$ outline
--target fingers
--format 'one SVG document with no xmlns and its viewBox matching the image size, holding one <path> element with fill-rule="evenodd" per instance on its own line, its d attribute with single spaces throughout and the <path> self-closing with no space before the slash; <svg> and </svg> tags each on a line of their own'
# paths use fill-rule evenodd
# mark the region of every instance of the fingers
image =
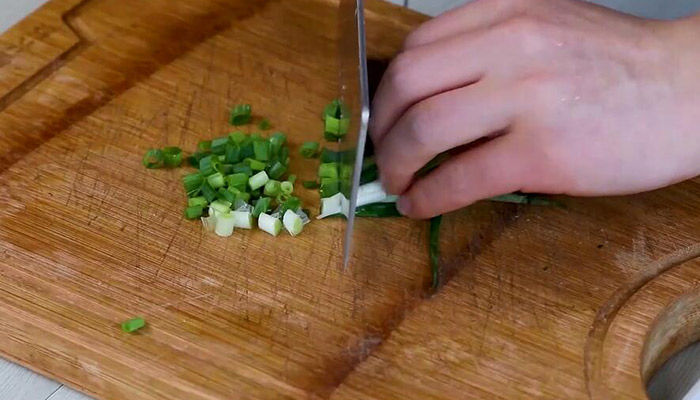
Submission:
<svg viewBox="0 0 700 400">
<path fill-rule="evenodd" d="M 488 28 L 520 14 L 525 10 L 527 0 L 478 0 L 447 12 L 421 25 L 408 36 L 404 44 L 406 50 L 433 43 L 459 34 Z M 532 7 L 533 3 L 528 5 Z"/>
<path fill-rule="evenodd" d="M 505 39 L 505 35 L 499 31 L 467 34 L 427 46 L 422 47 L 400 54 L 392 63 L 382 81 L 373 101 L 373 115 L 370 125 L 370 132 L 374 144 L 379 146 L 390 128 L 406 110 L 416 103 L 431 96 L 476 82 L 484 76 L 488 70 L 490 75 L 497 75 L 512 68 L 512 64 L 523 63 L 525 59 L 508 64 L 502 60 L 510 53 L 507 49 L 513 46 Z"/>
<path fill-rule="evenodd" d="M 426 164 L 437 154 L 472 142 L 496 132 L 506 129 L 515 118 L 521 108 L 520 101 L 507 86 L 501 87 L 491 87 L 484 83 L 479 83 L 474 85 L 444 93 L 430 98 L 412 107 L 392 128 L 380 145 L 376 148 L 378 165 L 385 189 L 394 194 L 402 194 L 411 183 L 416 172 Z"/>
<path fill-rule="evenodd" d="M 399 200 L 397 205 L 401 213 L 414 219 L 425 219 L 459 209 L 480 200 L 520 190 L 528 185 L 533 176 L 526 160 L 527 154 L 521 151 L 517 138 L 507 135 L 495 139 L 449 160 L 425 177 L 417 181 Z"/>
</svg>

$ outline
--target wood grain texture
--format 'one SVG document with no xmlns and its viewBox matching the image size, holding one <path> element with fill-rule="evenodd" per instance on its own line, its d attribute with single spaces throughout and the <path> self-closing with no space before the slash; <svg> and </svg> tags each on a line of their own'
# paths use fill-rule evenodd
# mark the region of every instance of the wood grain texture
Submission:
<svg viewBox="0 0 700 400">
<path fill-rule="evenodd" d="M 139 164 L 145 149 L 170 144 L 192 150 L 200 139 L 227 134 L 226 111 L 233 103 L 249 102 L 278 129 L 289 133 L 293 153 L 303 141 L 317 138 L 321 127 L 317 112 L 336 92 L 335 2 L 328 0 L 227 1 L 221 0 L 87 0 L 80 2 L 54 0 L 35 14 L 61 6 L 64 13 L 54 13 L 73 33 L 53 60 L 37 59 L 13 88 L 0 115 L 0 284 L 0 353 L 102 399 L 308 399 L 453 399 L 571 399 L 644 398 L 643 381 L 692 335 L 683 330 L 685 314 L 668 311 L 696 289 L 698 260 L 667 263 L 697 250 L 700 237 L 700 182 L 692 181 L 650 194 L 614 199 L 564 199 L 566 208 L 543 208 L 481 203 L 447 217 L 443 232 L 441 267 L 447 286 L 434 298 L 425 300 L 428 281 L 425 222 L 361 220 L 356 228 L 358 253 L 348 271 L 339 270 L 338 221 L 312 223 L 300 238 L 272 238 L 261 232 L 241 232 L 226 240 L 202 233 L 198 224 L 182 221 L 181 171 L 147 171 Z M 425 18 L 382 2 L 368 2 L 369 56 L 385 60 L 393 55 L 407 32 Z M 145 315 L 149 327 L 135 335 L 122 334 L 117 323 L 135 315 Z M 293 167 L 303 179 L 314 175 L 314 164 L 293 159 Z M 302 198 L 313 208 L 319 206 L 315 193 L 302 191 Z"/>
<path fill-rule="evenodd" d="M 377 399 L 394 398 L 439 399 L 455 398 L 468 399 L 588 399 L 612 399 L 645 399 L 644 383 L 671 354 L 697 339 L 687 337 L 655 350 L 653 344 L 662 341 L 649 339 L 655 318 L 683 294 L 695 290 L 700 280 L 700 260 L 693 259 L 662 273 L 655 261 L 690 249 L 700 255 L 700 182 L 696 181 L 648 194 L 615 199 L 566 200 L 566 209 L 523 207 L 515 224 L 511 225 L 436 297 L 420 305 L 391 336 L 389 340 L 352 374 L 334 394 L 333 399 Z M 652 361 L 643 379 L 640 363 L 643 354 Z M 460 259 L 448 254 L 440 261 L 448 265 Z M 468 220 L 455 215 L 452 224 L 466 224 Z M 676 329 L 667 323 L 660 332 L 675 333 Z"/>
</svg>

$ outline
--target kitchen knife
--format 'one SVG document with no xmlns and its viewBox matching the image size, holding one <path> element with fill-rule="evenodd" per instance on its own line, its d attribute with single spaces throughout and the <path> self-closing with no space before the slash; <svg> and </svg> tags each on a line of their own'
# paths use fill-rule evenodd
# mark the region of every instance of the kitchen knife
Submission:
<svg viewBox="0 0 700 400">
<path fill-rule="evenodd" d="M 364 0 L 340 0 L 339 11 L 340 91 L 340 98 L 342 106 L 343 118 L 349 118 L 349 128 L 347 133 L 340 141 L 340 162 L 341 168 L 351 168 L 352 174 L 341 173 L 341 186 L 347 207 L 342 207 L 347 218 L 344 223 L 343 248 L 343 266 L 347 267 L 351 256 L 357 199 L 370 114 L 368 84 L 364 7 Z"/>
</svg>

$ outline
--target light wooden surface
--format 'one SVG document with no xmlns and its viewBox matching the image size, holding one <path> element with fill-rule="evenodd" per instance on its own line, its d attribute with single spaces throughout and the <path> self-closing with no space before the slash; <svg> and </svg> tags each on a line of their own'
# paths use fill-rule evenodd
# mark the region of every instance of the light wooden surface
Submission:
<svg viewBox="0 0 700 400">
<path fill-rule="evenodd" d="M 633 272 L 641 268 L 639 260 L 630 261 L 610 278 L 608 269 L 591 264 L 617 265 L 619 254 L 631 253 L 635 258 L 640 254 L 636 228 L 643 227 L 644 246 L 649 247 L 643 261 L 692 243 L 698 231 L 656 228 L 657 219 L 646 216 L 651 204 L 662 203 L 666 217 L 660 219 L 660 224 L 674 224 L 685 215 L 678 215 L 676 196 L 697 203 L 697 184 L 690 184 L 658 194 L 638 197 L 632 211 L 623 206 L 627 200 L 612 200 L 573 202 L 577 207 L 564 213 L 542 216 L 537 211 L 484 204 L 453 216 L 448 222 L 454 235 L 442 263 L 461 271 L 443 293 L 429 301 L 420 301 L 421 289 L 426 279 L 420 253 L 412 253 L 423 238 L 422 227 L 416 226 L 418 233 L 394 237 L 396 242 L 407 239 L 410 246 L 391 249 L 393 265 L 373 266 L 386 270 L 377 277 L 364 270 L 349 278 L 338 274 L 325 279 L 323 286 L 316 287 L 319 299 L 313 298 L 312 291 L 300 289 L 292 284 L 293 274 L 281 275 L 289 280 L 280 282 L 279 271 L 242 271 L 248 274 L 244 282 L 237 276 L 228 276 L 226 271 L 212 271 L 247 287 L 244 291 L 247 304 L 242 308 L 223 302 L 244 294 L 218 288 L 217 301 L 209 301 L 201 276 L 193 276 L 180 268 L 181 262 L 191 264 L 185 254 L 169 248 L 166 242 L 172 237 L 148 239 L 158 255 L 155 260 L 148 260 L 149 254 L 143 255 L 143 263 L 134 275 L 108 283 L 112 288 L 89 288 L 79 285 L 67 291 L 54 282 L 78 282 L 86 277 L 96 282 L 112 272 L 124 271 L 128 262 L 118 261 L 119 250 L 110 249 L 105 256 L 99 256 L 106 246 L 121 248 L 128 252 L 134 249 L 126 238 L 129 232 L 122 235 L 117 231 L 122 220 L 126 230 L 135 227 L 140 233 L 144 228 L 115 211 L 104 208 L 119 207 L 119 199 L 129 188 L 141 191 L 153 177 L 127 165 L 139 156 L 140 146 L 146 146 L 154 140 L 181 140 L 181 136 L 172 130 L 183 130 L 183 121 L 176 116 L 190 110 L 190 123 L 197 128 L 189 127 L 190 142 L 195 143 L 198 137 L 213 136 L 210 132 L 221 126 L 221 121 L 210 116 L 233 99 L 222 91 L 221 62 L 231 56 L 221 49 L 240 46 L 231 38 L 256 34 L 272 42 L 276 52 L 278 42 L 267 37 L 271 32 L 252 27 L 253 22 L 243 20 L 242 27 L 217 26 L 184 38 L 184 43 L 163 50 L 153 59 L 142 46 L 148 47 L 157 42 L 156 33 L 143 39 L 143 31 L 138 31 L 138 21 L 146 20 L 148 11 L 157 12 L 158 3 L 143 11 L 146 15 L 134 15 L 115 3 L 112 9 L 109 1 L 83 2 L 55 1 L 53 7 L 39 12 L 40 20 L 50 34 L 40 34 L 21 49 L 30 61 L 20 68 L 2 71 L 5 80 L 3 112 L 0 116 L 0 123 L 5 129 L 17 127 L 18 132 L 4 135 L 11 147 L 4 154 L 2 170 L 12 165 L 3 175 L 1 189 L 10 188 L 3 194 L 17 195 L 17 181 L 31 168 L 40 189 L 12 197 L 12 205 L 36 218 L 44 210 L 62 210 L 59 215 L 41 222 L 47 233 L 39 238 L 33 234 L 34 227 L 15 222 L 0 222 L 0 235 L 5 241 L 3 250 L 16 253 L 5 259 L 17 271 L 7 283 L 26 285 L 13 291 L 0 283 L 1 290 L 23 297 L 31 296 L 30 302 L 13 302 L 2 332 L 10 332 L 12 323 L 28 323 L 14 314 L 20 310 L 32 315 L 30 326 L 22 326 L 22 331 L 31 328 L 37 335 L 47 335 L 50 343 L 37 347 L 36 343 L 13 344 L 10 351 L 0 341 L 0 350 L 31 367 L 60 378 L 84 390 L 110 398 L 124 394 L 119 385 L 137 378 L 129 374 L 116 373 L 126 361 L 118 361 L 111 364 L 93 352 L 85 355 L 84 337 L 102 336 L 98 346 L 115 346 L 123 360 L 131 356 L 120 354 L 135 345 L 127 338 L 115 338 L 112 330 L 99 326 L 95 329 L 80 329 L 89 321 L 102 323 L 109 319 L 113 324 L 136 308 L 156 308 L 155 317 L 164 323 L 158 327 L 174 337 L 159 337 L 158 329 L 148 333 L 150 337 L 139 338 L 139 345 L 154 344 L 177 355 L 159 353 L 154 359 L 139 360 L 140 365 L 155 366 L 154 375 L 173 377 L 172 365 L 160 365 L 167 362 L 186 362 L 182 358 L 192 357 L 187 348 L 201 341 L 200 334 L 210 328 L 201 323 L 171 323 L 170 318 L 205 312 L 216 319 L 222 329 L 234 324 L 240 341 L 254 344 L 237 348 L 237 353 L 226 370 L 242 381 L 257 382 L 263 377 L 276 382 L 271 391 L 257 394 L 261 396 L 278 396 L 283 392 L 294 398 L 310 392 L 323 397 L 331 393 L 334 386 L 343 382 L 333 396 L 339 398 L 393 398 L 396 393 L 403 393 L 408 398 L 445 398 L 449 394 L 458 398 L 488 398 L 473 393 L 513 398 L 533 395 L 538 398 L 560 398 L 562 392 L 576 398 L 585 379 L 580 373 L 581 337 L 586 337 L 582 327 L 592 319 L 596 307 L 601 305 L 613 289 L 634 276 Z M 639 322 L 640 315 L 621 313 L 612 326 L 610 332 L 633 330 L 637 335 L 633 340 L 624 334 L 622 343 L 611 342 L 613 351 L 621 345 L 628 351 L 628 365 L 620 360 L 604 378 L 624 388 L 639 386 L 640 382 L 635 377 L 633 359 L 641 352 L 639 335 L 645 332 L 655 313 L 647 312 Z M 282 99 L 289 98 L 289 86 L 298 91 L 296 64 L 281 60 L 281 66 L 271 68 L 255 80 L 235 87 L 246 94 L 265 77 L 266 92 L 253 102 L 270 110 L 279 108 L 279 103 L 269 102 L 270 92 Z M 573 246 L 594 243 L 598 237 L 588 232 L 580 232 L 572 239 L 564 238 L 571 226 L 614 231 L 620 238 L 604 256 L 597 255 L 582 265 L 592 268 L 591 272 L 580 277 L 568 268 L 591 255 Z M 133 391 L 131 395 L 158 398 L 164 393 L 194 393 L 203 398 L 220 395 L 216 388 L 203 388 L 210 383 L 199 380 L 193 385 L 190 375 L 173 382 L 156 381 L 156 389 L 150 381 L 144 392 Z M 662 288 L 649 300 L 639 294 L 659 311 L 683 291 L 690 289 L 689 282 L 693 282 L 692 266 L 655 281 Z M 167 287 L 163 291 L 132 301 L 110 291 L 116 288 L 140 288 L 143 283 L 133 283 L 148 274 L 150 265 L 161 263 L 167 278 L 180 278 L 180 283 L 154 281 Z M 119 31 L 122 39 L 137 36 L 143 40 L 119 50 L 131 57 L 118 56 L 105 64 L 99 57 L 116 47 L 117 40 L 111 37 L 119 28 L 99 16 L 107 14 L 112 18 L 123 18 L 136 23 L 131 28 L 137 32 Z M 375 4 L 371 7 L 374 15 L 370 19 L 391 30 L 405 31 L 419 19 L 404 14 L 398 21 L 381 15 L 391 15 L 392 10 Z M 175 227 L 169 225 L 167 209 L 179 210 L 179 199 L 169 199 L 152 211 L 150 203 L 144 206 L 150 214 L 158 219 L 155 223 L 170 234 Z M 388 56 L 400 41 L 400 36 L 381 30 L 370 31 L 374 45 L 378 45 L 380 36 L 387 42 L 372 49 L 375 55 Z M 56 319 L 51 312 L 39 315 L 40 323 L 36 322 L 35 307 L 39 304 L 62 310 L 89 310 L 94 314 L 86 318 L 81 314 L 78 321 L 64 321 L 68 314 Z M 161 35 L 168 33 L 168 27 L 189 27 L 189 19 L 199 17 L 198 13 L 191 9 L 176 11 L 173 18 L 165 22 L 165 26 L 152 28 Z M 167 180 L 172 178 L 159 176 L 156 187 L 146 189 L 145 198 L 154 204 L 163 196 L 158 193 L 177 191 L 177 185 L 168 186 Z M 312 35 L 308 32 L 297 33 L 296 28 L 282 24 L 280 30 L 301 41 L 302 37 L 318 45 L 329 39 L 326 35 Z M 610 227 L 611 221 L 601 221 L 590 216 L 600 212 L 610 208 L 619 209 L 619 218 L 630 223 Z M 208 251 L 228 252 L 243 245 L 256 247 L 256 238 L 243 238 L 240 244 L 231 243 L 222 248 L 213 241 L 205 242 Z M 49 381 L 38 379 L 47 388 L 59 389 L 49 397 L 54 400 L 80 398 L 78 394 Z M 581 288 L 581 278 L 594 277 L 601 280 L 593 285 L 604 292 L 592 296 Z M 256 364 L 237 363 L 237 357 L 254 354 L 256 350 L 271 357 Z M 546 267 L 564 263 L 557 275 L 539 273 L 537 269 L 543 260 L 535 254 L 546 254 Z M 47 103 L 47 114 L 29 124 L 25 111 Z M 474 388 L 488 371 L 506 372 L 504 376 L 487 379 L 489 386 L 501 385 L 494 389 Z M 293 135 L 307 126 L 303 115 L 296 120 L 287 120 L 283 122 Z M 213 338 L 207 336 L 208 344 L 216 343 L 221 351 L 232 344 L 228 341 L 221 342 L 220 334 L 231 329 L 220 330 L 218 325 Z M 75 235 L 103 237 L 106 233 L 117 237 L 90 243 L 74 243 Z M 548 362 L 555 362 L 564 370 L 548 376 L 549 367 L 533 377 L 532 372 Z M 226 318 L 225 313 L 241 313 L 259 317 L 258 324 L 251 329 L 251 320 Z M 58 200 L 46 199 L 46 194 L 75 196 L 73 204 L 62 205 Z M 295 272 L 302 271 L 303 279 L 317 279 L 313 271 L 292 263 L 290 269 Z M 5 35 L 11 40 L 25 36 L 31 25 L 29 21 L 25 26 Z M 249 59 L 242 57 L 236 61 L 253 77 L 256 70 Z M 322 104 L 331 87 L 320 85 L 314 101 Z M 280 16 L 281 11 L 263 10 L 255 22 Z M 130 162 L 125 164 L 110 158 L 107 149 L 116 150 Z M 20 239 L 27 234 L 40 241 L 38 247 L 28 246 Z M 313 59 L 300 65 L 313 69 L 320 58 L 312 54 L 303 54 Z M 552 383 L 557 377 L 569 379 L 576 384 L 563 387 Z M 63 152 L 62 157 L 47 163 L 43 155 Z M 40 377 L 15 372 L 0 375 L 36 379 Z M 275 368 L 275 356 L 286 357 L 284 368 Z M 188 303 L 181 293 L 206 296 Z M 534 273 L 532 277 L 526 277 L 515 269 L 523 266 Z M 338 299 L 331 298 L 331 293 L 322 294 L 330 288 L 341 291 Z M 585 304 L 581 309 L 564 303 L 573 294 L 575 304 Z M 522 326 L 528 329 L 524 338 L 516 339 L 507 335 L 520 335 Z M 325 346 L 315 343 L 332 337 L 336 342 Z M 45 143 L 48 126 L 56 131 L 49 136 L 56 138 Z M 301 111 L 312 115 L 312 104 L 304 104 Z M 241 263 L 224 261 L 240 273 Z M 309 373 L 293 369 L 296 363 L 305 369 L 318 369 Z M 277 284 L 274 288 L 255 285 L 259 281 Z M 40 267 L 37 276 L 31 276 L 29 266 Z M 537 215 L 536 222 L 527 224 L 521 221 Z M 114 300 L 120 300 L 125 304 L 115 311 Z M 319 22 L 308 16 L 299 16 L 302 21 Z M 418 258 L 417 262 L 400 265 L 408 258 Z M 322 314 L 316 318 L 308 318 L 309 311 Z M 306 309 L 304 302 L 315 301 L 314 307 Z M 475 261 L 460 261 L 465 255 L 474 257 Z M 278 264 L 281 258 L 276 257 L 265 264 Z M 271 338 L 261 332 L 273 327 Z M 326 251 L 329 256 L 337 255 L 337 248 Z M 284 89 L 274 84 L 279 81 L 287 81 Z M 69 338 L 64 338 L 53 331 L 58 328 Z M 377 347 L 368 360 L 362 364 L 362 359 Z M 66 220 L 67 215 L 76 215 L 76 222 Z M 534 230 L 536 234 L 532 239 L 522 240 Z M 388 230 L 406 231 L 405 227 L 397 226 Z M 554 250 L 560 247 L 567 257 L 563 257 Z M 43 394 L 36 391 L 37 395 L 29 398 L 44 399 Z M 317 75 L 331 74 L 321 67 Z M 293 98 L 312 97 L 305 92 Z M 474 249 L 479 243 L 483 243 L 484 251 Z M 697 219 L 690 218 L 687 222 L 697 226 Z M 275 272 L 275 278 L 265 278 L 265 274 Z M 222 6 L 211 2 L 211 11 Z M 113 316 L 94 315 L 97 310 Z M 366 232 L 373 232 L 377 227 L 365 227 Z M 66 95 L 58 102 L 55 93 Z M 165 299 L 177 302 L 166 307 Z M 340 376 L 328 369 L 341 369 Z M 324 2 L 309 2 L 320 8 Z M 417 309 L 402 320 L 417 303 Z M 550 346 L 537 345 L 547 339 Z M 189 230 L 176 235 L 192 235 Z M 281 289 L 288 297 L 278 297 Z M 302 140 L 305 134 L 299 134 L 295 140 Z M 123 167 L 124 172 L 116 171 L 115 166 Z M 537 240 L 548 242 L 547 246 L 540 245 Z M 227 394 L 230 388 L 220 382 Z M 238 387 L 231 389 L 246 392 L 245 388 Z M 126 243 L 115 243 L 123 236 Z M 103 264 L 107 266 L 107 271 L 99 271 Z M 84 70 L 90 70 L 89 76 L 80 73 Z M 389 274 L 405 275 L 396 279 Z M 135 182 L 123 182 L 125 176 Z M 608 354 L 604 345 L 600 354 Z M 80 254 L 91 256 L 87 259 L 80 258 Z M 649 245 L 645 241 L 653 241 L 657 246 Z M 65 248 L 68 243 L 78 249 Z M 265 320 L 265 312 L 270 313 L 269 320 Z M 182 72 L 197 71 L 188 76 Z M 155 104 L 142 104 L 143 99 Z M 556 293 L 559 289 L 563 291 L 560 298 Z M 26 359 L 16 354 L 31 355 Z M 62 118 L 68 115 L 68 125 Z M 50 335 L 43 331 L 51 327 Z M 576 238 L 585 240 L 574 244 Z M 351 373 L 347 366 L 357 369 Z M 0 307 L 9 306 L 7 300 Z M 361 314 L 347 316 L 347 312 Z M 200 331 L 192 332 L 193 325 Z M 85 358 L 74 358 L 79 353 Z M 44 144 L 37 148 L 37 141 Z M 665 286 L 677 286 L 672 290 Z M 142 381 L 136 385 L 147 385 Z"/>
</svg>

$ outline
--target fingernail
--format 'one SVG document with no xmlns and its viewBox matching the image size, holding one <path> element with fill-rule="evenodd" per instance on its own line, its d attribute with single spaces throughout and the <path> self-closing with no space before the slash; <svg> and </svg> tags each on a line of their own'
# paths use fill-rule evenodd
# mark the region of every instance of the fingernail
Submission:
<svg viewBox="0 0 700 400">
<path fill-rule="evenodd" d="M 407 215 L 407 213 L 409 213 L 411 209 L 411 204 L 410 200 L 406 197 L 400 197 L 397 202 L 397 208 L 399 212 L 403 215 Z"/>
</svg>

